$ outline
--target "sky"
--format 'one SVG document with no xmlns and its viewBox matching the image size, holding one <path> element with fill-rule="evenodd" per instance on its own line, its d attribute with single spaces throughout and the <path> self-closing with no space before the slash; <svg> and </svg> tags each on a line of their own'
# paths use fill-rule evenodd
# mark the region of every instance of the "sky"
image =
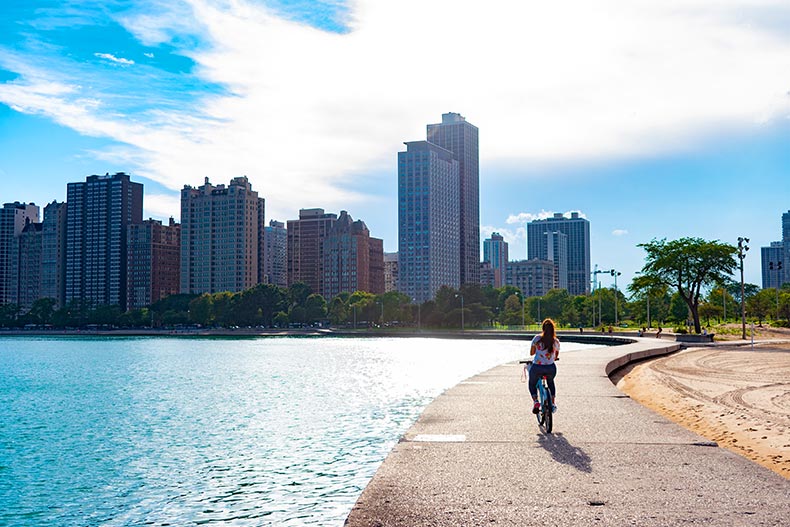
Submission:
<svg viewBox="0 0 790 527">
<path fill-rule="evenodd" d="M 785 0 L 618 0 L 552 2 L 428 0 L 295 0 L 4 0 L 0 9 L 0 200 L 45 203 L 65 200 L 66 184 L 93 174 L 125 172 L 144 185 L 144 217 L 179 219 L 179 191 L 184 185 L 221 184 L 243 174 L 266 201 L 266 219 L 297 219 L 299 209 L 318 207 L 365 221 L 374 237 L 384 238 L 385 251 L 397 251 L 397 154 L 404 142 L 426 139 L 426 124 L 440 122 L 442 113 L 459 112 L 480 130 L 480 241 L 498 231 L 509 244 L 511 260 L 526 258 L 525 221 L 577 210 L 591 222 L 591 265 L 622 272 L 618 285 L 623 288 L 644 265 L 643 242 L 692 236 L 735 244 L 739 235 L 751 239 L 744 266 L 746 281 L 761 285 L 759 248 L 781 239 L 781 214 L 790 211 L 790 4 Z"/>
</svg>

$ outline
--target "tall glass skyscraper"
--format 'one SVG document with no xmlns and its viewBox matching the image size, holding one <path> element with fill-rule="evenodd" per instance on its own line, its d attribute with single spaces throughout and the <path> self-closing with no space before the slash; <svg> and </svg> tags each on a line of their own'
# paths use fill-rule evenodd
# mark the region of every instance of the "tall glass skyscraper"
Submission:
<svg viewBox="0 0 790 527">
<path fill-rule="evenodd" d="M 590 226 L 589 221 L 581 217 L 578 212 L 572 212 L 570 218 L 565 217 L 562 213 L 555 213 L 553 217 L 541 220 L 535 220 L 527 224 L 527 255 L 530 260 L 536 258 L 547 260 L 553 260 L 548 256 L 549 250 L 548 239 L 546 233 L 558 232 L 567 236 L 567 290 L 572 295 L 582 295 L 590 293 Z M 564 283 L 559 276 L 559 284 Z M 557 271 L 562 274 L 562 269 Z"/>
<path fill-rule="evenodd" d="M 461 284 L 460 240 L 461 234 L 460 215 L 459 162 L 454 153 L 428 141 L 405 142 L 407 151 L 398 153 L 398 181 L 399 291 L 420 303 L 433 299 L 436 292 L 443 285 L 459 288 Z"/>
<path fill-rule="evenodd" d="M 464 117 L 457 113 L 444 113 L 442 117 L 442 122 L 437 124 L 428 124 L 427 129 L 427 141 L 453 153 L 458 161 L 459 210 L 460 242 L 459 252 L 460 256 L 460 284 L 479 284 L 480 280 L 479 183 L 479 155 L 478 128 L 466 121 Z"/>
</svg>

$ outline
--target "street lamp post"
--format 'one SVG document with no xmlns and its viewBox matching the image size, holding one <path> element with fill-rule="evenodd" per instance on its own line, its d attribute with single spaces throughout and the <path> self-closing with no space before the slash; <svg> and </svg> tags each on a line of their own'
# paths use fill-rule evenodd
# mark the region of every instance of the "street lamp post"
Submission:
<svg viewBox="0 0 790 527">
<path fill-rule="evenodd" d="M 777 262 L 769 262 L 769 269 L 775 269 L 776 271 L 776 320 L 780 319 L 779 318 L 779 290 L 781 286 L 781 282 L 782 260 Z"/>
<path fill-rule="evenodd" d="M 597 275 L 601 273 L 606 273 L 607 271 L 597 269 L 593 271 L 594 279 L 596 286 L 595 290 L 597 294 L 598 300 L 598 325 L 602 325 L 602 305 L 601 294 L 597 291 L 601 288 L 598 284 Z M 593 324 L 595 322 L 593 319 Z M 597 268 L 597 263 L 596 266 Z"/>
<path fill-rule="evenodd" d="M 618 311 L 618 306 L 617 283 L 617 276 L 621 275 L 622 273 L 615 270 L 614 268 L 609 271 L 610 275 L 614 277 L 614 285 L 615 307 L 615 326 L 619 326 Z"/>
<path fill-rule="evenodd" d="M 418 315 L 418 331 L 421 330 L 421 305 L 415 297 L 414 301 L 417 303 Z"/>
<path fill-rule="evenodd" d="M 742 326 L 742 339 L 746 341 L 745 309 L 744 294 L 744 272 L 743 261 L 749 248 L 747 244 L 749 243 L 749 239 L 744 237 L 738 237 L 738 257 L 740 261 L 741 294 L 741 304 Z"/>
</svg>

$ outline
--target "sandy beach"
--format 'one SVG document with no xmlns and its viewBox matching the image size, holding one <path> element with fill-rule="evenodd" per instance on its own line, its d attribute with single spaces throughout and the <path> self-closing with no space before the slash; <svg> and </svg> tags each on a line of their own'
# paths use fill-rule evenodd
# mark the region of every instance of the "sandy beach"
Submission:
<svg viewBox="0 0 790 527">
<path fill-rule="evenodd" d="M 790 343 L 768 343 L 752 346 L 722 346 L 703 348 L 691 348 L 669 356 L 632 365 L 617 373 L 613 379 L 619 389 L 638 402 L 718 444 L 762 465 L 790 480 Z"/>
</svg>

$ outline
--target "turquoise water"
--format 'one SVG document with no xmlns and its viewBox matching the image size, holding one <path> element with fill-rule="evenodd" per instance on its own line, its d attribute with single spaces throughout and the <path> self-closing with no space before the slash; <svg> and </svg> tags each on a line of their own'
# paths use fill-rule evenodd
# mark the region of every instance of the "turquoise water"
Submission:
<svg viewBox="0 0 790 527">
<path fill-rule="evenodd" d="M 470 375 L 524 356 L 525 342 L 409 339 L 257 339 L 83 338 L 0 338 L 0 525 L 28 526 L 233 525 L 342 525 L 354 502 L 392 446 L 434 397 Z"/>
</svg>

